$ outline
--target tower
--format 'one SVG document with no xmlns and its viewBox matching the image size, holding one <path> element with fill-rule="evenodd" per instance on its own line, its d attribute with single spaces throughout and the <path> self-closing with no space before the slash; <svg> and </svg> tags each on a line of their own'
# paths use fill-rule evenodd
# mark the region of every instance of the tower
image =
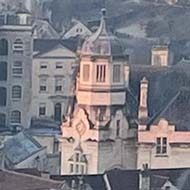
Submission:
<svg viewBox="0 0 190 190">
<path fill-rule="evenodd" d="M 108 32 L 106 24 L 106 12 L 104 8 L 102 11 L 102 16 L 100 25 L 97 31 L 84 42 L 80 52 L 80 70 L 77 78 L 76 93 L 77 102 L 73 108 L 74 111 L 69 112 L 67 118 L 61 125 L 62 132 L 61 169 L 61 174 L 77 174 L 81 173 L 94 174 L 101 173 L 107 170 L 115 167 L 126 168 L 132 168 L 133 164 L 130 165 L 127 161 L 130 156 L 135 156 L 129 154 L 128 144 L 132 147 L 128 139 L 128 133 L 129 129 L 125 113 L 126 91 L 126 85 L 128 82 L 125 76 L 126 58 L 123 53 L 123 48 L 117 37 Z"/>
<path fill-rule="evenodd" d="M 0 126 L 17 127 L 28 127 L 30 121 L 29 112 L 31 88 L 31 79 L 32 57 L 33 48 L 31 14 L 25 8 L 21 3 L 16 11 L 11 9 L 9 7 L 1 13 L 0 18 L 0 98 Z"/>
</svg>

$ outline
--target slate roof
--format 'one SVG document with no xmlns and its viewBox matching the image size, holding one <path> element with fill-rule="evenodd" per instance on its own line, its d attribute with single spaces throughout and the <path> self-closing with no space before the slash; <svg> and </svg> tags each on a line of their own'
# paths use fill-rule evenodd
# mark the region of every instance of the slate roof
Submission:
<svg viewBox="0 0 190 190">
<path fill-rule="evenodd" d="M 36 153 L 42 150 L 43 148 L 38 142 L 25 132 L 21 132 L 19 133 L 10 139 L 8 139 L 5 143 L 5 155 L 8 160 L 13 164 L 17 164 L 23 161 L 28 158 L 35 153 Z"/>
<path fill-rule="evenodd" d="M 129 83 L 131 92 L 134 97 L 132 98 L 139 100 L 139 95 L 140 81 L 144 76 L 148 79 L 149 83 L 148 96 L 148 106 L 150 121 L 149 119 L 149 124 L 151 124 L 155 121 L 161 117 L 166 117 L 172 124 L 176 124 L 177 130 L 190 130 L 189 123 L 190 121 L 188 120 L 190 111 L 189 109 L 190 105 L 189 97 L 190 97 L 189 85 L 190 81 L 190 64 L 181 64 L 179 65 L 173 66 L 169 68 L 165 67 L 142 66 L 136 65 L 130 66 L 130 81 Z M 138 108 L 138 104 L 133 103 L 134 108 L 135 109 L 131 111 L 133 115 L 137 114 Z M 131 104 L 130 98 L 126 101 Z"/>
<path fill-rule="evenodd" d="M 106 173 L 108 177 L 109 183 L 110 181 L 111 189 L 114 190 L 139 190 L 139 171 L 137 170 L 125 170 L 115 169 L 107 172 Z"/>
<path fill-rule="evenodd" d="M 34 49 L 33 47 L 34 52 L 44 53 L 49 51 L 50 50 L 54 48 L 60 44 L 64 46 L 74 52 L 76 52 L 78 46 L 79 40 L 78 38 L 71 38 L 69 39 L 62 40 L 50 39 L 51 40 L 47 39 L 35 39 L 34 42 Z"/>
<path fill-rule="evenodd" d="M 149 173 L 150 179 L 151 189 L 155 190 L 160 187 L 162 187 L 164 183 L 168 180 L 175 186 L 180 190 L 189 190 L 190 184 L 190 168 L 177 168 L 173 169 L 153 169 L 147 172 Z"/>
<path fill-rule="evenodd" d="M 53 181 L 54 180 L 49 180 L 34 176 L 32 176 L 24 174 L 17 173 L 13 171 L 4 170 L 0 170 L 0 189 L 3 190 L 50 190 L 51 188 L 58 189 L 61 187 L 61 182 Z"/>
<path fill-rule="evenodd" d="M 89 184 L 92 189 L 95 190 L 104 190 L 106 189 L 106 185 L 102 174 L 98 174 L 100 175 L 72 175 L 54 176 L 56 175 L 52 176 L 51 175 L 51 179 L 59 181 L 65 181 L 70 188 L 72 184 L 72 181 L 75 181 L 76 186 L 77 185 L 79 184 L 79 180 L 82 179 L 84 183 Z"/>
</svg>

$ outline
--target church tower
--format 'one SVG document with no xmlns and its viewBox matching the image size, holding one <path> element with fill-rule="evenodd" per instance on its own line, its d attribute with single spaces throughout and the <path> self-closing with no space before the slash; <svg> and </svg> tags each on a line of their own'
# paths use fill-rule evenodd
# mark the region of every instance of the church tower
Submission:
<svg viewBox="0 0 190 190">
<path fill-rule="evenodd" d="M 80 66 L 79 73 L 77 77 L 76 94 L 77 102 L 73 109 L 73 113 L 71 110 L 66 119 L 62 124 L 62 137 L 61 174 L 78 174 L 82 173 L 93 174 L 101 173 L 112 168 L 118 167 L 121 168 L 132 168 L 134 167 L 127 162 L 129 155 L 127 146 L 131 143 L 128 142 L 129 130 L 125 112 L 126 106 L 126 84 L 128 84 L 127 77 L 125 76 L 127 64 L 126 62 L 126 58 L 123 53 L 123 48 L 117 38 L 108 32 L 106 24 L 106 10 L 103 9 L 100 25 L 97 31 L 84 42 L 80 52 Z"/>
</svg>

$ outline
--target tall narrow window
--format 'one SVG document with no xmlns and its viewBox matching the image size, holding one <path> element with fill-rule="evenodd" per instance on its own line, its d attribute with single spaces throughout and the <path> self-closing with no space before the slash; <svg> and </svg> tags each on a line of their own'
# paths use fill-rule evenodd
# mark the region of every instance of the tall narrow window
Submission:
<svg viewBox="0 0 190 190">
<path fill-rule="evenodd" d="M 7 98 L 7 89 L 4 87 L 0 87 L 0 106 L 6 106 Z"/>
<path fill-rule="evenodd" d="M 46 104 L 45 103 L 41 103 L 39 107 L 39 116 L 45 116 L 46 114 Z"/>
<path fill-rule="evenodd" d="M 5 39 L 1 39 L 0 42 L 0 54 L 1 56 L 5 56 L 8 55 L 8 41 Z"/>
<path fill-rule="evenodd" d="M 7 79 L 7 62 L 0 62 L 0 81 L 6 81 Z"/>
<path fill-rule="evenodd" d="M 153 65 L 160 66 L 161 66 L 161 56 L 159 55 L 154 55 L 153 61 L 154 61 Z"/>
<path fill-rule="evenodd" d="M 45 78 L 40 78 L 39 84 L 40 82 L 40 88 L 39 86 L 40 90 L 39 88 L 40 92 L 46 92 L 47 90 L 47 79 Z"/>
<path fill-rule="evenodd" d="M 23 54 L 24 48 L 23 41 L 20 39 L 16 39 L 14 43 L 13 44 L 13 53 L 16 53 Z"/>
<path fill-rule="evenodd" d="M 0 127 L 4 127 L 6 124 L 6 115 L 4 113 L 0 113 Z"/>
<path fill-rule="evenodd" d="M 12 71 L 13 75 L 21 75 L 23 73 L 22 62 L 20 61 L 15 61 L 13 64 L 13 66 Z"/>
<path fill-rule="evenodd" d="M 120 65 L 113 65 L 113 82 L 118 83 L 116 82 L 120 82 L 121 74 L 121 70 Z"/>
<path fill-rule="evenodd" d="M 116 135 L 117 137 L 120 136 L 120 120 L 117 120 L 116 123 Z"/>
<path fill-rule="evenodd" d="M 12 89 L 12 98 L 15 99 L 21 99 L 22 95 L 22 90 L 21 86 L 13 86 Z"/>
<path fill-rule="evenodd" d="M 158 137 L 156 140 L 156 153 L 159 154 L 166 154 L 167 152 L 167 138 L 165 137 Z"/>
<path fill-rule="evenodd" d="M 89 81 L 89 77 L 90 67 L 89 65 L 83 65 L 83 81 Z"/>
<path fill-rule="evenodd" d="M 61 121 L 61 117 L 62 113 L 61 103 L 56 103 L 54 107 L 54 120 L 60 122 Z"/>
<path fill-rule="evenodd" d="M 63 88 L 63 78 L 57 77 L 55 79 L 55 92 L 62 92 Z"/>
<path fill-rule="evenodd" d="M 16 124 L 17 122 L 17 124 L 20 123 L 21 123 L 21 112 L 17 110 L 13 111 L 11 113 L 11 123 L 12 123 Z"/>
<path fill-rule="evenodd" d="M 97 65 L 96 70 L 96 81 L 99 82 L 105 82 L 106 78 L 106 65 Z"/>
</svg>

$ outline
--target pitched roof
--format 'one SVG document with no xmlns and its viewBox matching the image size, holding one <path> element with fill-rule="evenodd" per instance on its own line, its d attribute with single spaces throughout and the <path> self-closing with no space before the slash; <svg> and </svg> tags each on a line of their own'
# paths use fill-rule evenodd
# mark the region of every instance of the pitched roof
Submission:
<svg viewBox="0 0 190 190">
<path fill-rule="evenodd" d="M 17 164 L 28 158 L 35 153 L 42 150 L 43 148 L 39 143 L 28 134 L 25 132 L 21 132 L 19 133 L 10 139 L 8 139 L 5 143 L 5 155 L 8 160 L 13 164 Z"/>
<path fill-rule="evenodd" d="M 13 171 L 4 170 L 0 170 L 0 186 L 2 190 L 24 190 L 48 190 L 52 188 L 58 189 L 61 185 L 61 183 L 56 181 L 44 179 L 39 177 L 33 176 L 28 175 L 24 174 L 17 173 Z"/>
<path fill-rule="evenodd" d="M 139 188 L 139 171 L 137 170 L 125 170 L 115 169 L 107 172 L 106 173 L 108 177 L 109 182 L 111 187 L 111 189 L 116 190 L 127 190 L 125 189 L 134 190 L 138 190 Z"/>
<path fill-rule="evenodd" d="M 89 184 L 92 189 L 95 190 L 104 190 L 106 189 L 106 185 L 103 177 L 103 174 L 99 174 L 99 175 L 70 175 L 54 176 L 51 176 L 51 179 L 61 181 L 65 181 L 70 188 L 72 185 L 72 183 L 74 180 L 76 185 L 79 184 L 79 180 L 81 180 L 82 179 L 84 183 Z"/>
</svg>

